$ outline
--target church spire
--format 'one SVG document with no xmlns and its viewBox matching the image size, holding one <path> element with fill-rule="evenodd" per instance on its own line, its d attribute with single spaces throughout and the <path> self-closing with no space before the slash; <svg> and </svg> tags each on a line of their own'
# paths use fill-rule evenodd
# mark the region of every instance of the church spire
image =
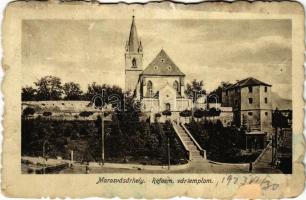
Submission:
<svg viewBox="0 0 306 200">
<path fill-rule="evenodd" d="M 135 17 L 133 14 L 132 21 L 130 32 L 128 43 L 127 50 L 130 52 L 137 52 L 139 48 L 139 44 L 137 32 L 135 22 Z"/>
</svg>

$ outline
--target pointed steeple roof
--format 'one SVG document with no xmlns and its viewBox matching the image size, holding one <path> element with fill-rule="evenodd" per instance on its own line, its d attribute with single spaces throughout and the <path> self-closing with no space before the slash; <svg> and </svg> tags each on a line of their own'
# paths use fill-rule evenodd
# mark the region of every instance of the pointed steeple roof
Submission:
<svg viewBox="0 0 306 200">
<path fill-rule="evenodd" d="M 133 14 L 132 21 L 130 32 L 129 38 L 127 46 L 127 50 L 130 52 L 137 52 L 139 47 L 139 43 L 138 38 L 136 27 L 135 21 L 135 17 Z"/>
<path fill-rule="evenodd" d="M 163 49 L 158 53 L 158 54 L 148 66 L 142 73 L 144 75 L 151 75 L 170 76 L 185 76 L 185 75 L 177 66 L 166 53 Z"/>
</svg>

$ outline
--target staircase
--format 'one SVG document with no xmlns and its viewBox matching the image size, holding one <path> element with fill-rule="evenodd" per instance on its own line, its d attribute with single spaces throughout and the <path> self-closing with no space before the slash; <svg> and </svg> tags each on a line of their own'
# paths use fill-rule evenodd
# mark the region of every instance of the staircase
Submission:
<svg viewBox="0 0 306 200">
<path fill-rule="evenodd" d="M 172 121 L 173 128 L 183 144 L 183 145 L 185 148 L 189 153 L 189 160 L 194 161 L 192 162 L 197 162 L 201 161 L 206 160 L 206 153 L 195 140 L 189 132 L 184 125 L 178 124 L 177 123 Z"/>
</svg>

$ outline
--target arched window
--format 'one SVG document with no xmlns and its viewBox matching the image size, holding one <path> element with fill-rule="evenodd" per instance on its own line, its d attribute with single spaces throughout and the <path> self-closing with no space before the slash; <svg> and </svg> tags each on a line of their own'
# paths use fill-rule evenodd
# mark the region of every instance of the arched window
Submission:
<svg viewBox="0 0 306 200">
<path fill-rule="evenodd" d="M 132 60 L 132 68 L 136 68 L 137 66 L 136 59 L 134 57 Z"/>
<path fill-rule="evenodd" d="M 170 111 L 171 110 L 171 106 L 170 103 L 167 103 L 165 104 L 166 110 Z"/>
<path fill-rule="evenodd" d="M 173 83 L 173 87 L 178 93 L 179 91 L 179 85 L 178 81 L 175 80 Z"/>
<path fill-rule="evenodd" d="M 153 93 L 153 85 L 151 81 L 149 80 L 147 83 L 147 95 L 145 96 L 150 96 L 151 97 Z"/>
</svg>

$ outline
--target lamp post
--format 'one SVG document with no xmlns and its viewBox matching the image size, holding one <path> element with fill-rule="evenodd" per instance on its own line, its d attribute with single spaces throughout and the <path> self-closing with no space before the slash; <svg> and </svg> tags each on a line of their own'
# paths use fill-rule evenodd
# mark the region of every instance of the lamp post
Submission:
<svg viewBox="0 0 306 200">
<path fill-rule="evenodd" d="M 45 152 L 45 146 L 47 142 L 48 141 L 44 140 L 43 145 L 43 153 L 42 151 L 43 155 L 43 161 L 44 159 L 43 168 L 43 174 L 45 174 L 46 163 Z"/>
<path fill-rule="evenodd" d="M 196 95 L 197 91 L 193 89 L 192 92 L 193 90 L 193 97 L 192 104 L 193 102 L 192 109 L 192 121 L 194 118 L 194 112 L 196 99 Z"/>
<path fill-rule="evenodd" d="M 167 146 L 168 152 L 168 170 L 170 170 L 170 163 L 171 165 L 170 160 L 170 139 L 168 134 Z"/>
<path fill-rule="evenodd" d="M 168 170 L 170 170 L 171 161 L 170 148 L 170 133 L 171 135 L 170 130 L 170 129 L 167 125 L 166 128 L 166 130 L 165 130 L 167 138 L 167 150 L 168 164 Z"/>
</svg>

